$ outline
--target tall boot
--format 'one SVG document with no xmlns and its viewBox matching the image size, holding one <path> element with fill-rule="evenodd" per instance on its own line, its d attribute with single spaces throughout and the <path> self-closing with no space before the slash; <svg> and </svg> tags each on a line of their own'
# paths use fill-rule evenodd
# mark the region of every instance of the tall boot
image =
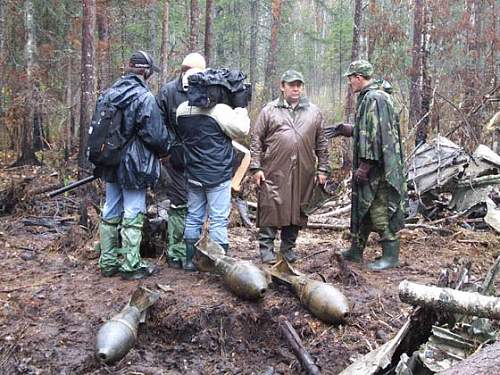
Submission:
<svg viewBox="0 0 500 375">
<path fill-rule="evenodd" d="M 297 262 L 298 256 L 294 249 L 298 235 L 300 227 L 296 225 L 291 225 L 289 226 L 282 227 L 281 232 L 281 237 L 280 252 L 285 259 L 290 263 Z"/>
<path fill-rule="evenodd" d="M 189 240 L 185 239 L 186 247 L 186 256 L 183 262 L 182 263 L 182 267 L 185 271 L 192 272 L 197 271 L 197 269 L 192 260 L 194 256 L 195 252 L 195 244 L 198 240 Z"/>
<path fill-rule="evenodd" d="M 346 250 L 341 251 L 341 255 L 343 259 L 352 262 L 361 263 L 363 259 L 363 255 L 366 244 L 370 231 L 365 228 L 361 228 L 358 234 L 353 235 L 350 248 Z"/>
<path fill-rule="evenodd" d="M 269 264 L 275 264 L 277 260 L 274 250 L 274 241 L 277 231 L 276 227 L 260 227 L 259 230 L 258 238 L 260 254 L 261 259 L 262 263 Z"/>
<path fill-rule="evenodd" d="M 113 217 L 115 218 L 106 219 L 102 218 L 99 226 L 100 244 L 99 268 L 102 275 L 106 277 L 114 276 L 118 271 L 120 264 L 117 257 L 117 251 L 119 244 L 118 227 L 121 221 L 121 217 Z"/>
<path fill-rule="evenodd" d="M 122 246 L 119 252 L 123 257 L 123 261 L 120 267 L 120 273 L 123 279 L 128 280 L 138 280 L 150 276 L 159 271 L 158 267 L 142 260 L 140 254 L 140 246 L 142 238 L 142 230 L 144 222 L 144 215 L 140 212 L 135 218 L 124 218 L 122 222 L 122 228 L 121 232 L 122 242 Z"/>
<path fill-rule="evenodd" d="M 381 258 L 367 265 L 368 268 L 375 271 L 378 271 L 390 268 L 399 267 L 399 262 L 400 240 L 396 239 L 397 240 L 387 240 L 381 241 L 383 252 L 383 254 Z"/>
</svg>

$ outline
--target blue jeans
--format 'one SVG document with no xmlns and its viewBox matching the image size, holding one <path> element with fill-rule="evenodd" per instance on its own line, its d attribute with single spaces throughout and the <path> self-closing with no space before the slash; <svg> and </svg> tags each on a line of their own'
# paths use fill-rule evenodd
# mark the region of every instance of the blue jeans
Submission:
<svg viewBox="0 0 500 375">
<path fill-rule="evenodd" d="M 145 213 L 146 209 L 146 189 L 136 190 L 131 190 L 123 189 L 118 183 L 110 183 L 106 182 L 106 192 L 105 201 L 102 213 L 103 219 L 109 219 L 121 217 L 132 219 L 136 217 L 140 213 Z"/>
<path fill-rule="evenodd" d="M 200 186 L 190 183 L 187 184 L 187 204 L 188 210 L 185 224 L 184 239 L 191 242 L 196 241 L 200 238 L 203 224 L 208 210 L 209 228 L 209 234 L 211 239 L 222 246 L 228 244 L 228 235 L 227 230 L 231 205 L 231 179 L 211 188 Z"/>
</svg>

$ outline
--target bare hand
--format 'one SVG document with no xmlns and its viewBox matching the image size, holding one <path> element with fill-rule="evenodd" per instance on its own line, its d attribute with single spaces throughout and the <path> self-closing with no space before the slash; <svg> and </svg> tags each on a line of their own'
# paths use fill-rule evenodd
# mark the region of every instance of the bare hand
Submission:
<svg viewBox="0 0 500 375">
<path fill-rule="evenodd" d="M 319 185 L 324 185 L 326 183 L 327 179 L 327 175 L 323 174 L 318 174 L 317 177 L 317 181 Z"/>
<path fill-rule="evenodd" d="M 253 174 L 253 176 L 254 180 L 257 186 L 260 187 L 262 182 L 266 180 L 265 179 L 264 172 L 261 170 L 258 171 Z"/>
</svg>

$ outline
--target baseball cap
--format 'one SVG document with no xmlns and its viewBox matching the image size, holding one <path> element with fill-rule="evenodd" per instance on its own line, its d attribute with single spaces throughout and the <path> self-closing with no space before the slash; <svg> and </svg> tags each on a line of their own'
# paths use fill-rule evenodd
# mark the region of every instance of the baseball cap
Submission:
<svg viewBox="0 0 500 375">
<path fill-rule="evenodd" d="M 158 73 L 160 70 L 156 65 L 155 67 L 152 57 L 147 53 L 143 51 L 137 51 L 132 54 L 132 55 L 129 61 L 129 66 L 133 68 L 137 68 L 150 69 Z"/>
<path fill-rule="evenodd" d="M 357 60 L 352 62 L 349 66 L 347 71 L 345 72 L 344 77 L 345 77 L 356 74 L 361 75 L 367 77 L 371 77 L 373 74 L 373 67 L 371 63 L 365 60 Z"/>
<path fill-rule="evenodd" d="M 181 66 L 185 67 L 202 69 L 203 71 L 206 67 L 206 62 L 204 57 L 200 54 L 195 52 L 196 53 L 191 53 L 186 56 L 183 61 L 181 65 Z"/>
<path fill-rule="evenodd" d="M 290 83 L 290 82 L 299 81 L 303 83 L 304 83 L 304 79 L 302 74 L 300 72 L 293 70 L 286 70 L 281 77 L 281 82 L 285 82 Z"/>
</svg>

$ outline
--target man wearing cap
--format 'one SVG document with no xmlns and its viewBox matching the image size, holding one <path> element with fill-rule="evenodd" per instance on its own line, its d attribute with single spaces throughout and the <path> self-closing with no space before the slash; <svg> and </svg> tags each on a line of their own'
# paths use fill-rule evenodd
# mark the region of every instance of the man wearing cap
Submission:
<svg viewBox="0 0 500 375">
<path fill-rule="evenodd" d="M 168 255 L 167 259 L 169 266 L 176 268 L 183 268 L 189 270 L 195 270 L 194 265 L 190 262 L 186 262 L 186 246 L 183 238 L 187 211 L 187 190 L 185 176 L 185 166 L 183 146 L 179 138 L 176 116 L 177 109 L 180 104 L 187 100 L 187 78 L 185 73 L 191 68 L 202 70 L 206 69 L 206 65 L 204 57 L 198 53 L 190 53 L 184 59 L 181 66 L 181 73 L 177 78 L 164 84 L 161 88 L 157 98 L 158 104 L 164 115 L 165 126 L 173 131 L 176 135 L 177 141 L 172 145 L 171 156 L 169 160 L 164 163 L 165 169 L 169 176 L 169 183 L 166 190 L 167 197 L 170 201 L 170 206 L 168 214 Z"/>
<path fill-rule="evenodd" d="M 119 274 L 125 279 L 140 279 L 156 272 L 158 268 L 143 261 L 140 256 L 140 248 L 146 203 L 146 190 L 158 181 L 160 173 L 159 156 L 165 156 L 169 151 L 173 137 L 162 124 L 161 114 L 154 97 L 145 82 L 157 69 L 150 55 L 142 51 L 137 51 L 131 56 L 126 74 L 100 96 L 99 100 L 108 100 L 121 111 L 122 116 L 120 132 L 127 141 L 118 167 L 107 167 L 97 166 L 95 174 L 106 182 L 106 194 L 99 231 L 101 252 L 99 260 L 99 267 L 102 275 L 107 277 Z M 121 247 L 119 243 L 118 227 L 121 227 Z"/>
<path fill-rule="evenodd" d="M 302 74 L 294 70 L 288 70 L 281 76 L 281 97 L 267 104 L 262 110 L 252 130 L 251 145 L 252 160 L 250 166 L 255 181 L 258 187 L 258 206 L 257 225 L 259 229 L 259 248 L 262 262 L 271 264 L 276 262 L 274 243 L 278 230 L 281 229 L 281 239 L 280 252 L 288 261 L 293 262 L 298 258 L 294 250 L 299 229 L 307 223 L 307 217 L 303 210 L 307 205 L 311 197 L 315 183 L 324 184 L 329 172 L 327 141 L 323 132 L 323 117 L 318 107 L 311 103 L 303 96 L 304 82 Z"/>
<path fill-rule="evenodd" d="M 211 239 L 222 247 L 227 255 L 229 249 L 228 226 L 231 203 L 231 182 L 234 154 L 232 140 L 242 139 L 249 133 L 250 124 L 247 109 L 235 105 L 247 105 L 242 103 L 235 104 L 232 100 L 231 105 L 225 104 L 227 98 L 234 95 L 225 87 L 217 85 L 204 86 L 204 91 L 198 84 L 204 74 L 190 68 L 185 74 L 189 79 L 190 100 L 180 104 L 177 110 L 177 124 L 180 136 L 185 147 L 187 190 L 187 212 L 184 235 L 186 247 L 186 262 L 190 267 L 194 267 L 192 260 L 195 253 L 195 245 L 201 237 L 203 224 L 207 218 L 210 226 L 208 231 Z M 193 92 L 206 93 L 204 104 L 191 99 Z"/>
<path fill-rule="evenodd" d="M 358 94 L 354 127 L 347 124 L 340 125 L 339 135 L 353 137 L 354 141 L 351 225 L 352 242 L 350 249 L 342 252 L 343 259 L 355 262 L 361 262 L 369 233 L 374 231 L 379 234 L 383 252 L 382 257 L 367 266 L 373 270 L 381 270 L 398 266 L 400 245 L 398 231 L 404 227 L 404 199 L 406 191 L 405 180 L 403 168 L 404 162 L 398 115 L 394 111 L 393 100 L 383 85 L 372 79 L 373 67 L 368 61 L 359 60 L 351 63 L 345 74 L 353 91 Z"/>
</svg>

